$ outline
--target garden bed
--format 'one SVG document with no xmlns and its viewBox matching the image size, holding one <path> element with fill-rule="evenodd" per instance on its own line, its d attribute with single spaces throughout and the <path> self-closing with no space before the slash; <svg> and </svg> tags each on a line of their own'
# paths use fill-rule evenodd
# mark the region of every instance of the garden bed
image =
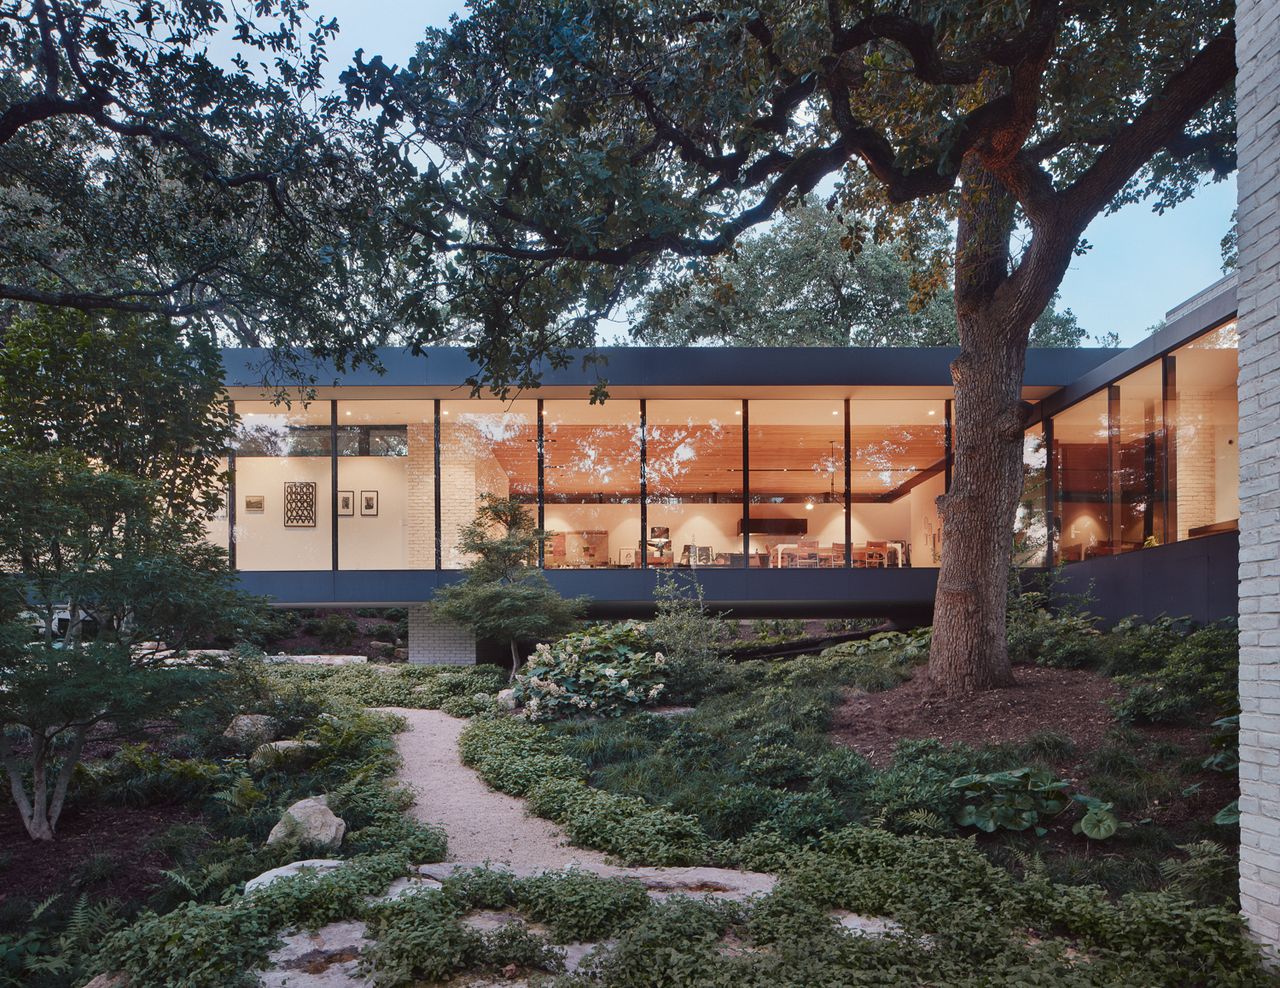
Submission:
<svg viewBox="0 0 1280 988">
<path fill-rule="evenodd" d="M 832 739 L 858 752 L 879 769 L 891 763 L 895 744 L 904 739 L 935 739 L 947 744 L 960 743 L 975 746 L 1025 742 L 1036 735 L 1051 732 L 1070 739 L 1078 756 L 1096 751 L 1117 720 L 1107 703 L 1120 695 L 1112 679 L 1092 671 L 1020 666 L 1015 669 L 1016 686 L 951 699 L 931 693 L 923 666 L 916 670 L 911 680 L 894 689 L 876 693 L 853 692 L 833 712 Z"/>
</svg>

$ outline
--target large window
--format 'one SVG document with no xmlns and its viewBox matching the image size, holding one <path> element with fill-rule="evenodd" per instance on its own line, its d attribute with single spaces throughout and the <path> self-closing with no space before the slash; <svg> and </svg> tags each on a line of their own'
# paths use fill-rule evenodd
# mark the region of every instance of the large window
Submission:
<svg viewBox="0 0 1280 988">
<path fill-rule="evenodd" d="M 905 566 L 936 567 L 940 560 L 942 532 L 935 500 L 946 490 L 946 401 L 939 399 L 853 399 L 850 410 L 851 460 L 851 554 L 854 567 Z"/>
<path fill-rule="evenodd" d="M 1109 408 L 1110 396 L 1108 391 L 1103 391 L 1054 416 L 1054 449 L 1057 483 L 1057 555 L 1061 561 L 1077 561 L 1103 554 L 1111 554 L 1111 449 Z"/>
<path fill-rule="evenodd" d="M 1175 490 L 1169 527 L 1179 540 L 1237 530 L 1239 513 L 1238 488 L 1239 459 L 1238 452 L 1237 344 L 1236 324 L 1231 321 L 1184 346 L 1169 356 L 1170 430 L 1173 437 L 1170 476 Z"/>
<path fill-rule="evenodd" d="M 549 568 L 576 568 L 637 567 L 641 561 L 641 439 L 639 402 L 613 398 L 602 405 L 592 405 L 586 400 L 546 400 L 543 405 L 544 495 L 544 527 L 552 534 L 545 545 L 545 565 Z"/>
<path fill-rule="evenodd" d="M 1158 360 L 1120 380 L 1109 394 L 1114 440 L 1111 469 L 1113 488 L 1111 549 L 1117 553 L 1165 543 L 1165 442 L 1162 368 Z"/>
<path fill-rule="evenodd" d="M 1047 516 L 1048 452 L 1043 425 L 1037 424 L 1025 432 L 1023 442 L 1023 462 L 1024 480 L 1015 518 L 1014 560 L 1017 565 L 1035 567 L 1044 566 L 1049 543 Z"/>
<path fill-rule="evenodd" d="M 326 570 L 332 568 L 331 439 L 330 401 L 296 402 L 288 406 L 262 401 L 236 403 L 239 425 L 235 441 L 235 534 L 237 567 L 242 570 Z"/>
<path fill-rule="evenodd" d="M 745 560 L 742 533 L 743 466 L 742 425 L 743 403 L 735 400 L 652 400 L 647 402 L 647 530 L 644 534 L 648 566 L 667 567 L 683 563 L 692 566 L 744 566 Z M 753 552 L 749 563 L 754 566 L 767 565 L 767 555 Z"/>
<path fill-rule="evenodd" d="M 1213 330 L 1054 416 L 1053 425 L 1057 494 L 1058 560 L 1075 561 L 1236 530 L 1238 522 L 1238 470 L 1237 341 L 1234 321 Z"/>
<path fill-rule="evenodd" d="M 434 402 L 430 400 L 357 400 L 338 402 L 338 498 L 339 568 L 350 570 L 379 570 L 435 568 Z"/>
<path fill-rule="evenodd" d="M 513 497 L 527 504 L 530 512 L 536 516 L 538 508 L 538 455 L 537 402 L 529 401 L 458 400 L 441 402 L 441 444 L 440 456 L 441 516 L 440 520 L 442 565 L 446 569 L 461 569 L 471 560 L 457 545 L 461 529 L 475 519 L 477 505 L 485 494 L 501 498 Z"/>
<path fill-rule="evenodd" d="M 839 400 L 753 400 L 749 402 L 748 452 L 749 456 L 749 551 L 772 567 L 794 568 L 826 568 L 846 566 L 845 468 L 844 402 Z"/>
</svg>

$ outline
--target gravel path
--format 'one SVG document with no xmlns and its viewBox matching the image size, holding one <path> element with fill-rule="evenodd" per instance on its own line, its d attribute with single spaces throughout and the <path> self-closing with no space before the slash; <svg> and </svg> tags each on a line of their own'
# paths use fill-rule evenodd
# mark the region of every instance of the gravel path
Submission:
<svg viewBox="0 0 1280 988">
<path fill-rule="evenodd" d="M 561 868 L 573 864 L 604 864 L 605 856 L 597 852 L 568 846 L 562 832 L 552 823 L 526 814 L 524 801 L 490 789 L 473 770 L 461 764 L 457 748 L 458 737 L 468 722 L 434 710 L 391 708 L 391 712 L 407 719 L 410 728 L 397 736 L 397 746 L 404 762 L 398 777 L 416 792 L 417 802 L 410 812 L 417 820 L 442 826 L 448 836 L 448 861 L 487 861 L 521 867 Z"/>
</svg>

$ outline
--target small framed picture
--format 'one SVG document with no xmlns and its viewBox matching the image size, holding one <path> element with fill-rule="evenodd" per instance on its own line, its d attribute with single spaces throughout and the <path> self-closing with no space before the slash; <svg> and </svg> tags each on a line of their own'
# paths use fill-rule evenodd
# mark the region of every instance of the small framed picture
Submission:
<svg viewBox="0 0 1280 988">
<path fill-rule="evenodd" d="M 246 495 L 244 501 L 244 511 L 251 513 L 263 513 L 265 510 L 265 496 L 261 495 Z"/>
<path fill-rule="evenodd" d="M 355 513 L 355 491 L 344 491 L 340 490 L 338 493 L 338 507 L 337 514 L 340 516 L 353 516 Z"/>
<path fill-rule="evenodd" d="M 362 490 L 360 493 L 360 514 L 363 516 L 378 516 L 378 491 L 374 490 Z"/>
</svg>

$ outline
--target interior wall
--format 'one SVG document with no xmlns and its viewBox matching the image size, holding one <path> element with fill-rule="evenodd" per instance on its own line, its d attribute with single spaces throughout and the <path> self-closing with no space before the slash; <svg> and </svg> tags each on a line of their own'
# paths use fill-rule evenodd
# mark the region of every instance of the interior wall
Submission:
<svg viewBox="0 0 1280 988">
<path fill-rule="evenodd" d="M 638 504 L 559 504 L 547 503 L 544 512 L 544 527 L 551 532 L 563 532 L 570 536 L 575 532 L 590 531 L 605 531 L 608 535 L 608 560 L 611 565 L 620 565 L 620 551 L 624 549 L 638 551 L 640 540 L 640 512 Z M 575 555 L 571 550 L 568 554 L 568 564 L 575 565 Z"/>
<path fill-rule="evenodd" d="M 939 554 L 941 546 L 941 523 L 936 504 L 937 498 L 943 494 L 945 489 L 945 474 L 937 474 L 912 489 L 904 499 L 908 504 L 912 567 L 937 567 L 940 561 Z"/>
<path fill-rule="evenodd" d="M 411 568 L 407 555 L 408 484 L 406 457 L 372 456 L 368 457 L 340 457 L 338 461 L 339 491 L 353 491 L 355 496 L 355 515 L 339 517 L 339 568 L 356 570 Z M 378 492 L 378 515 L 361 515 L 361 492 L 370 490 Z"/>
<path fill-rule="evenodd" d="M 331 462 L 328 456 L 313 457 L 239 457 L 236 462 L 236 536 L 237 568 L 243 570 L 328 570 L 332 567 Z M 309 481 L 316 483 L 317 514 L 315 527 L 284 527 L 284 482 Z M 246 497 L 264 496 L 264 512 L 252 513 L 245 509 Z"/>
</svg>

